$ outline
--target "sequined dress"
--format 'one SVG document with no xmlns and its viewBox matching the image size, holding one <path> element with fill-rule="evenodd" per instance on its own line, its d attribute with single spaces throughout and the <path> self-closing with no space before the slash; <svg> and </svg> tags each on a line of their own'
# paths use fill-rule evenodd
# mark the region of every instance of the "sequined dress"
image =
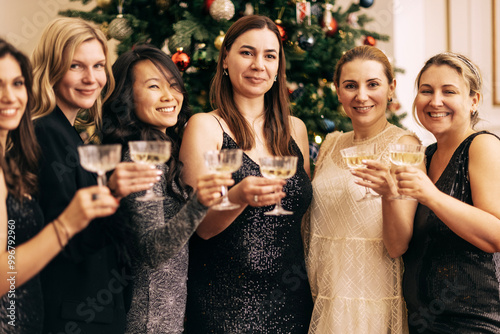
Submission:
<svg viewBox="0 0 500 334">
<path fill-rule="evenodd" d="M 233 223 L 218 235 L 206 241 L 196 235 L 191 239 L 188 281 L 188 292 L 186 332 L 191 334 L 222 333 L 233 333 L 290 334 L 307 333 L 312 307 L 312 301 L 304 261 L 303 243 L 300 232 L 301 220 L 311 201 L 312 192 L 310 180 L 303 167 L 303 158 L 297 145 L 292 140 L 292 148 L 299 158 L 297 173 L 288 181 L 284 188 L 286 196 L 283 200 L 283 208 L 294 211 L 294 215 L 284 216 L 265 216 L 264 211 L 270 211 L 273 207 L 247 207 Z M 242 167 L 233 176 L 236 183 L 250 175 L 261 176 L 259 166 L 244 154 Z M 223 148 L 238 148 L 236 142 L 225 132 L 223 138 Z"/>
<path fill-rule="evenodd" d="M 382 239 L 382 211 L 380 198 L 361 202 L 355 201 L 363 196 L 365 189 L 355 184 L 355 179 L 342 159 L 339 150 L 360 144 L 376 143 L 382 160 L 388 164 L 388 144 L 398 141 L 402 136 L 411 134 L 391 124 L 375 137 L 362 141 L 355 142 L 353 132 L 344 133 L 336 132 L 329 134 L 321 146 L 313 180 L 313 199 L 310 209 L 310 218 L 304 220 L 304 237 L 306 244 L 306 260 L 314 302 L 314 308 L 309 333 L 330 334 L 406 333 L 406 315 L 404 302 L 402 296 L 402 262 L 400 258 L 394 259 L 389 256 Z"/>
<path fill-rule="evenodd" d="M 44 313 L 40 277 L 36 275 L 21 286 L 16 286 L 14 291 L 10 291 L 1 297 L 0 302 L 0 333 L 5 334 L 39 334 L 42 330 Z M 36 201 L 34 200 L 25 199 L 22 204 L 13 196 L 9 194 L 6 201 L 9 226 L 15 226 L 10 230 L 14 231 L 15 240 L 14 248 L 16 249 L 21 245 L 39 233 L 43 225 L 43 215 Z M 14 301 L 13 308 L 10 304 Z"/>
<path fill-rule="evenodd" d="M 410 333 L 500 333 L 500 253 L 487 253 L 477 248 L 454 233 L 425 206 L 419 204 L 415 218 L 413 236 L 407 252 L 403 256 L 405 264 L 404 285 L 404 295 L 407 302 Z M 435 184 L 438 189 L 461 201 L 473 205 L 470 184 L 468 177 L 469 148 L 472 141 L 479 133 L 475 133 L 464 140 L 454 153 L 449 163 Z M 427 148 L 427 169 L 437 147 L 435 143 Z"/>
</svg>

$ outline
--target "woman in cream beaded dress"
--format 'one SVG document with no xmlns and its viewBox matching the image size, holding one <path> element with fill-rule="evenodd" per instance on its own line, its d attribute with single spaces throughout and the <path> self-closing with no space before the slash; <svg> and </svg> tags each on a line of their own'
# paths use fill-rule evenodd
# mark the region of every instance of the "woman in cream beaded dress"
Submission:
<svg viewBox="0 0 500 334">
<path fill-rule="evenodd" d="M 390 200 L 387 196 L 359 202 L 364 192 L 363 182 L 374 182 L 370 185 L 381 195 L 390 193 L 388 187 L 396 187 L 390 174 L 390 163 L 388 159 L 388 144 L 396 142 L 418 145 L 419 141 L 413 134 L 388 123 L 384 113 L 394 93 L 396 84 L 391 65 L 382 51 L 372 46 L 360 46 L 347 51 L 338 62 L 334 75 L 338 97 L 353 125 L 353 131 L 345 133 L 335 132 L 328 135 L 321 147 L 313 180 L 313 199 L 310 209 L 309 219 L 304 219 L 304 238 L 306 245 L 306 261 L 314 302 L 314 309 L 309 332 L 321 334 L 338 333 L 362 334 L 371 333 L 407 333 L 406 309 L 402 295 L 402 263 L 400 258 L 392 258 L 384 245 L 384 234 L 392 232 L 384 230 L 384 220 L 389 219 L 413 219 L 406 213 L 416 209 L 415 201 Z M 340 150 L 352 146 L 376 142 L 379 161 L 370 161 L 369 167 L 375 171 L 377 178 L 364 175 L 364 180 L 355 177 L 342 159 Z M 381 201 L 397 207 L 392 217 L 384 217 Z"/>
</svg>

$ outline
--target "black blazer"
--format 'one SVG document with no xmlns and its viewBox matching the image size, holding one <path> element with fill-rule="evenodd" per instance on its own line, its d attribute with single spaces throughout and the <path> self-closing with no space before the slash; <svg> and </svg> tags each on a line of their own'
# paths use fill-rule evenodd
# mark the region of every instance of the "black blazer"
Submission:
<svg viewBox="0 0 500 334">
<path fill-rule="evenodd" d="M 43 333 L 75 332 L 96 334 L 101 333 L 106 334 L 123 333 L 125 326 L 125 313 L 123 291 L 132 281 L 118 264 L 116 251 L 109 241 L 103 228 L 104 220 L 95 220 L 84 230 L 75 236 L 61 253 L 42 271 L 41 276 L 45 313 Z M 77 147 L 84 143 L 77 132 L 60 109 L 57 107 L 52 113 L 35 121 L 35 129 L 38 141 L 41 147 L 41 157 L 39 161 L 39 190 L 38 199 L 45 218 L 45 224 L 48 224 L 65 209 L 78 189 L 96 184 L 96 175 L 83 169 L 79 162 Z"/>
</svg>

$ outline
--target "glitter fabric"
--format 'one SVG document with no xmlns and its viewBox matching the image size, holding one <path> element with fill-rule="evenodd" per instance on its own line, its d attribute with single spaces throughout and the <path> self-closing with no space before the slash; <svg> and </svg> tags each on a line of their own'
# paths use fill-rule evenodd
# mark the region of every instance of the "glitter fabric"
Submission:
<svg viewBox="0 0 500 334">
<path fill-rule="evenodd" d="M 359 202 L 355 201 L 362 197 L 365 189 L 355 183 L 355 178 L 350 172 L 339 151 L 345 148 L 362 144 L 376 143 L 381 161 L 389 164 L 388 144 L 396 142 L 402 137 L 411 133 L 390 124 L 381 132 L 375 136 L 362 141 L 354 139 L 354 132 L 343 133 L 333 132 L 327 136 L 321 147 L 313 181 L 313 199 L 310 209 L 310 219 L 304 219 L 304 237 L 306 241 L 306 258 L 313 298 L 315 303 L 309 334 L 398 334 L 407 333 L 405 305 L 402 296 L 402 263 L 401 258 L 394 259 L 389 256 L 382 239 L 382 213 L 381 198 Z"/>
<path fill-rule="evenodd" d="M 295 213 L 288 216 L 265 216 L 263 212 L 271 210 L 273 206 L 263 207 L 247 207 L 225 231 L 208 240 L 203 240 L 196 235 L 191 239 L 188 284 L 188 294 L 186 332 L 195 334 L 218 333 L 233 333 L 290 334 L 307 333 L 312 309 L 312 300 L 305 267 L 302 239 L 300 234 L 301 220 L 310 203 L 312 195 L 311 183 L 303 167 L 303 158 L 297 145 L 292 140 L 292 149 L 299 157 L 297 172 L 287 183 L 284 188 L 286 196 L 283 200 L 283 207 Z M 237 183 L 247 176 L 252 175 L 261 176 L 259 166 L 244 154 L 242 167 L 232 176 Z M 236 143 L 224 132 L 223 148 L 237 148 Z"/>
<path fill-rule="evenodd" d="M 8 293 L 1 296 L 0 303 L 0 333 L 5 334 L 12 334 L 17 333 L 22 334 L 37 333 L 41 333 L 42 329 L 44 312 L 43 306 L 41 285 L 39 275 L 36 275 L 21 286 L 17 284 L 13 293 Z M 15 231 L 15 248 L 17 253 L 20 245 L 32 238 L 42 229 L 43 223 L 43 215 L 36 201 L 32 200 L 24 199 L 22 205 L 16 198 L 9 194 L 6 201 L 8 218 L 10 222 L 15 228 L 10 230 Z M 10 325 L 7 323 L 13 319 L 8 316 L 13 314 L 15 326 Z M 8 308 L 12 308 L 11 302 L 15 302 L 13 313 Z M 9 294 L 13 294 L 13 298 L 9 298 Z M 19 260 L 19 256 L 15 258 Z"/>
<path fill-rule="evenodd" d="M 413 237 L 408 250 L 404 256 L 405 270 L 403 282 L 403 289 L 408 308 L 408 316 L 411 333 L 500 333 L 500 253 L 487 253 L 477 248 L 454 233 L 425 206 L 419 204 L 415 218 Z M 468 173 L 469 157 L 468 152 L 471 143 L 476 136 L 484 132 L 470 135 L 456 150 L 436 184 L 438 189 L 465 203 L 473 205 Z M 438 145 L 434 144 L 427 148 L 427 169 Z"/>
</svg>

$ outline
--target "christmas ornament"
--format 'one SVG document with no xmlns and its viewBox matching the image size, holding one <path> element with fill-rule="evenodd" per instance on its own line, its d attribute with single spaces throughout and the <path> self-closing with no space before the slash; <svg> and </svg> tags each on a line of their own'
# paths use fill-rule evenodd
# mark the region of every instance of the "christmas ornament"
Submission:
<svg viewBox="0 0 500 334">
<path fill-rule="evenodd" d="M 368 8 L 372 6 L 374 2 L 374 0 L 360 0 L 359 3 L 360 6 L 366 8 Z"/>
<path fill-rule="evenodd" d="M 275 20 L 276 25 L 279 31 L 282 41 L 285 41 L 288 37 L 285 29 L 282 25 L 282 21 L 280 19 L 276 19 L 278 20 Z"/>
<path fill-rule="evenodd" d="M 133 31 L 129 24 L 128 19 L 124 18 L 122 14 L 118 14 L 116 18 L 111 21 L 108 27 L 108 32 L 109 36 L 119 41 L 122 41 L 128 38 L 132 35 Z"/>
<path fill-rule="evenodd" d="M 190 65 L 191 64 L 191 60 L 189 56 L 184 52 L 183 53 L 183 48 L 177 48 L 177 52 L 173 54 L 171 58 L 173 62 L 177 65 L 178 69 L 182 72 L 186 70 Z"/>
<path fill-rule="evenodd" d="M 335 129 L 335 122 L 329 119 L 323 118 L 320 124 L 321 129 L 327 133 L 333 132 Z"/>
<path fill-rule="evenodd" d="M 319 153 L 319 146 L 318 144 L 314 142 L 310 142 L 309 145 L 309 149 L 310 157 L 315 163 Z"/>
<path fill-rule="evenodd" d="M 246 3 L 245 5 L 245 9 L 243 13 L 243 15 L 247 16 L 249 15 L 253 15 L 254 13 L 254 8 L 252 4 L 250 3 Z"/>
<path fill-rule="evenodd" d="M 322 16 L 323 11 L 322 6 L 318 3 L 316 3 L 311 6 L 311 14 L 319 18 L 320 17 Z"/>
<path fill-rule="evenodd" d="M 366 37 L 363 43 L 365 44 L 363 45 L 366 45 L 375 46 L 376 42 L 375 38 L 372 36 L 366 36 Z"/>
<path fill-rule="evenodd" d="M 322 28 L 326 35 L 330 37 L 334 35 L 337 31 L 338 27 L 337 21 L 333 18 L 332 12 L 333 8 L 333 4 L 328 3 L 326 4 L 325 5 L 325 10 L 323 16 L 323 18 L 321 24 Z"/>
<path fill-rule="evenodd" d="M 358 19 L 358 17 L 356 13 L 350 13 L 347 18 L 347 23 L 351 26 L 356 29 L 359 28 Z"/>
<path fill-rule="evenodd" d="M 305 21 L 308 25 L 311 25 L 311 4 L 304 0 L 303 1 L 297 2 L 296 5 L 296 18 L 297 24 L 301 24 Z"/>
<path fill-rule="evenodd" d="M 220 31 L 219 35 L 215 38 L 214 42 L 214 46 L 215 46 L 217 50 L 220 50 L 224 39 L 225 37 L 225 33 L 222 31 Z"/>
<path fill-rule="evenodd" d="M 158 9 L 159 9 L 161 13 L 167 10 L 170 6 L 170 0 L 156 0 L 156 5 Z"/>
<path fill-rule="evenodd" d="M 207 53 L 206 43 L 199 43 L 195 45 L 195 51 L 193 55 L 193 65 L 203 69 L 205 69 L 208 67 L 206 59 Z"/>
<path fill-rule="evenodd" d="M 214 0 L 210 7 L 209 12 L 212 17 L 217 21 L 225 20 L 229 20 L 234 16 L 235 12 L 235 8 L 233 3 L 229 0 Z"/>
<path fill-rule="evenodd" d="M 315 41 L 315 39 L 313 35 L 309 33 L 300 33 L 298 37 L 298 44 L 300 48 L 306 51 L 310 51 L 314 47 Z"/>
<path fill-rule="evenodd" d="M 99 8 L 106 9 L 110 7 L 112 3 L 112 0 L 97 0 L 96 3 Z"/>
</svg>

